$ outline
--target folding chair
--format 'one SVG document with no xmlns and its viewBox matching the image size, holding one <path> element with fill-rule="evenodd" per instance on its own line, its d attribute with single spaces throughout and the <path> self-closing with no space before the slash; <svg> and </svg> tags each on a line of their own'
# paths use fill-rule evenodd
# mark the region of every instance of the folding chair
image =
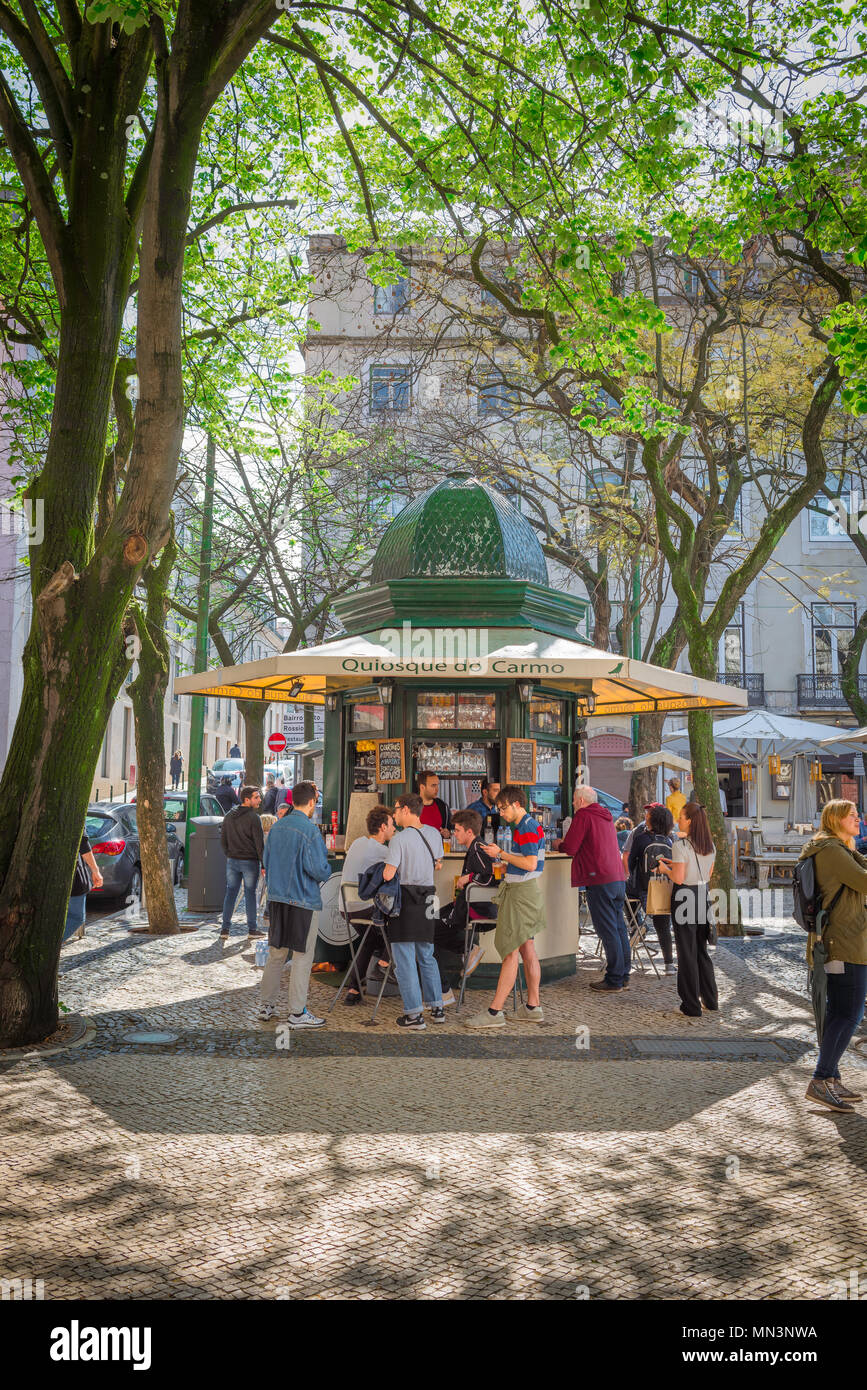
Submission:
<svg viewBox="0 0 867 1390">
<path fill-rule="evenodd" d="M 493 931 L 498 923 L 496 917 L 486 916 L 471 917 L 471 908 L 479 909 L 491 903 L 498 887 L 491 885 L 487 886 L 471 883 L 465 889 L 467 909 L 467 921 L 464 934 L 465 938 L 462 968 L 461 986 L 455 1012 L 457 1016 L 463 1005 L 466 987 L 466 969 L 470 953 L 477 940 L 477 933 Z M 524 1003 L 523 983 L 521 979 L 521 965 L 520 960 L 512 992 L 513 1012 L 517 1012 L 517 997 L 520 992 L 521 1003 Z"/>
<path fill-rule="evenodd" d="M 357 884 L 340 884 L 340 907 L 347 931 L 347 942 L 350 951 L 351 963 L 328 1011 L 331 1012 L 354 975 L 358 984 L 359 992 L 363 992 L 363 985 L 356 964 L 357 958 L 363 947 L 369 932 L 377 926 L 370 917 L 356 915 L 366 906 L 360 899 L 354 898 L 350 901 L 346 890 L 353 889 L 357 891 Z M 393 970 L 393 959 L 387 934 L 382 932 L 388 963 L 374 1010 L 368 1023 L 373 1024 L 389 978 Z M 356 949 L 354 940 L 361 928 L 363 929 Z"/>
<path fill-rule="evenodd" d="M 648 945 L 646 926 L 647 914 L 642 908 L 639 900 L 627 897 L 624 906 L 624 917 L 628 932 L 632 959 L 633 963 L 637 964 L 639 959 L 639 951 L 643 949 L 658 979 L 660 974 Z"/>
</svg>

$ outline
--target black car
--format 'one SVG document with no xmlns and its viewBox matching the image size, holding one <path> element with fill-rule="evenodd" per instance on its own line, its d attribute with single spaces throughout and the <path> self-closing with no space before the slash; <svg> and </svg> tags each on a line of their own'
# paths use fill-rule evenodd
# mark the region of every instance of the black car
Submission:
<svg viewBox="0 0 867 1390">
<path fill-rule="evenodd" d="M 85 827 L 96 861 L 104 880 L 102 887 L 91 891 L 88 901 L 142 898 L 142 880 L 140 846 L 135 805 L 130 803 L 94 803 L 87 809 Z M 174 884 L 179 883 L 183 870 L 183 845 L 172 827 L 167 827 L 167 842 Z"/>
</svg>

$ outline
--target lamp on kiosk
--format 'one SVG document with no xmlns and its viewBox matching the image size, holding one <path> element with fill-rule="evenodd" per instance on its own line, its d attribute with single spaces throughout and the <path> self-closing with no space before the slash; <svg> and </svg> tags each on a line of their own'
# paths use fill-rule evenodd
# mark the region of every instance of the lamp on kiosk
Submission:
<svg viewBox="0 0 867 1390">
<path fill-rule="evenodd" d="M 389 706 L 392 702 L 394 684 L 392 680 L 383 678 L 378 678 L 374 682 L 378 689 L 382 704 Z"/>
<path fill-rule="evenodd" d="M 823 775 L 822 762 L 817 758 L 810 761 L 810 781 L 816 783 L 822 780 Z"/>
</svg>

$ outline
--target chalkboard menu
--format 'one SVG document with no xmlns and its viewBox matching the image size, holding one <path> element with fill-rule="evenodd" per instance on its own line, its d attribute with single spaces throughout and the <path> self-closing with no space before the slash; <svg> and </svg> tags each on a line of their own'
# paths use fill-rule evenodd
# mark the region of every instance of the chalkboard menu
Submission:
<svg viewBox="0 0 867 1390">
<path fill-rule="evenodd" d="M 523 785 L 533 785 L 536 780 L 536 739 L 506 739 L 506 773 L 505 782 Z"/>
<path fill-rule="evenodd" d="M 401 783 L 405 781 L 405 762 L 404 739 L 377 739 L 376 744 L 376 784 Z"/>
</svg>

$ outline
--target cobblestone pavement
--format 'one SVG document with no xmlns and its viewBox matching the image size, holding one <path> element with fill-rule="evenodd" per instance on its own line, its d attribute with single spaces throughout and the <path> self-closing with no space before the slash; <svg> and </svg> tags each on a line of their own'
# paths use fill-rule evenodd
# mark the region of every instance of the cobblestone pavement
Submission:
<svg viewBox="0 0 867 1390">
<path fill-rule="evenodd" d="M 511 1020 L 495 1038 L 468 1033 L 456 1019 L 408 1038 L 394 1028 L 398 1001 L 384 1000 L 378 1026 L 367 1027 L 368 1009 L 337 1006 L 324 1029 L 278 1046 L 286 1031 L 253 1021 L 259 975 L 245 937 L 221 945 L 212 921 L 189 935 L 157 940 L 130 935 L 126 921 L 103 919 L 62 951 L 61 999 L 93 1020 L 97 1033 L 78 1049 L 0 1065 L 0 1276 L 43 1279 L 46 1298 L 559 1298 L 623 1299 L 828 1298 L 834 1281 L 865 1270 L 867 1122 L 819 1111 L 803 1099 L 815 1051 L 797 934 L 769 926 L 766 937 L 718 945 L 721 1016 L 692 1028 L 660 1018 L 675 1001 L 674 980 L 636 971 L 629 992 L 599 997 L 586 988 L 599 969 L 593 955 L 579 958 L 578 974 L 544 990 L 545 1025 L 532 1027 Z M 124 1040 L 131 1029 L 168 1029 L 178 1040 L 156 1047 Z M 334 998 L 334 984 L 314 976 L 309 1005 L 323 1013 Z M 853 1049 L 843 1077 L 867 1085 L 867 1060 Z"/>
</svg>

